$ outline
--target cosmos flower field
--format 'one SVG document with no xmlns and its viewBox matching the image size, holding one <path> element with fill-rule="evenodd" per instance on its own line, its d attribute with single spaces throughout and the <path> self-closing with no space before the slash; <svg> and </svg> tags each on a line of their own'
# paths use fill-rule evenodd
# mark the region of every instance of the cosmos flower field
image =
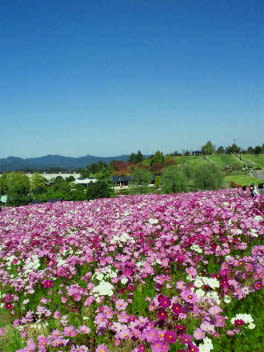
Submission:
<svg viewBox="0 0 264 352">
<path fill-rule="evenodd" d="M 154 352 L 263 351 L 264 226 L 264 197 L 260 196 L 253 199 L 237 190 L 222 190 L 218 191 L 159 195 L 124 196 L 111 199 L 100 199 L 88 202 L 74 202 L 48 203 L 3 209 L 0 214 L 0 323 L 0 351 L 41 352 L 52 351 L 88 352 L 104 352 L 113 351 Z"/>
</svg>

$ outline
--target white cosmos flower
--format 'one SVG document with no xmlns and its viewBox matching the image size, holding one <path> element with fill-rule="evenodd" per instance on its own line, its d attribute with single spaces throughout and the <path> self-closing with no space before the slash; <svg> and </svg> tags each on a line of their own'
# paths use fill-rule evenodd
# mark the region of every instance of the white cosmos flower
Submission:
<svg viewBox="0 0 264 352">
<path fill-rule="evenodd" d="M 150 224 L 157 224 L 159 221 L 157 219 L 151 218 L 148 220 Z"/>
<path fill-rule="evenodd" d="M 199 245 L 195 244 L 193 244 L 190 248 L 198 253 L 202 253 L 203 250 L 202 249 Z"/>
<path fill-rule="evenodd" d="M 238 313 L 240 314 L 236 314 L 231 320 L 231 323 L 234 324 L 235 320 L 243 320 L 246 324 L 250 324 L 254 322 L 254 320 L 250 314 L 244 313 Z"/>
<path fill-rule="evenodd" d="M 232 301 L 231 300 L 230 296 L 226 295 L 224 297 L 224 302 L 228 304 Z"/>
<path fill-rule="evenodd" d="M 124 276 L 121 280 L 122 285 L 123 284 L 126 284 L 128 281 L 129 280 L 125 277 Z"/>
<path fill-rule="evenodd" d="M 114 286 L 110 283 L 106 281 L 101 281 L 99 285 L 95 286 L 92 291 L 95 295 L 106 296 L 112 296 L 113 294 L 113 290 Z"/>
</svg>

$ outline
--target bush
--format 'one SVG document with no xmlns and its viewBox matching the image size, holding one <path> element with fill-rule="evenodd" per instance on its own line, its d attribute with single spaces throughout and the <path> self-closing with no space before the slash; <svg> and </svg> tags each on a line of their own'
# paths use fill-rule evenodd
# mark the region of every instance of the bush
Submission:
<svg viewBox="0 0 264 352">
<path fill-rule="evenodd" d="M 112 196 L 112 188 L 110 183 L 104 180 L 99 180 L 96 182 L 92 182 L 88 185 L 86 195 L 88 200 L 91 200 L 99 198 L 108 198 Z"/>
<path fill-rule="evenodd" d="M 161 189 L 162 193 L 171 193 L 184 192 L 188 192 L 189 189 L 188 184 L 188 180 L 184 171 L 180 168 L 176 166 L 172 165 L 165 168 L 164 167 L 163 173 L 161 177 Z"/>
<path fill-rule="evenodd" d="M 194 171 L 194 173 L 193 178 L 195 187 L 199 190 L 214 190 L 219 189 L 222 187 L 223 183 L 223 175 L 221 171 L 216 167 L 213 165 L 204 165 L 197 167 Z"/>
</svg>

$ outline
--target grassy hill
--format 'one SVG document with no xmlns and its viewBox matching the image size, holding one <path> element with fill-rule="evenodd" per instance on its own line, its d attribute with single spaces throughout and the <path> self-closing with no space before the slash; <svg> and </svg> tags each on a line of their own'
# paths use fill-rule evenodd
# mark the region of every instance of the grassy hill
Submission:
<svg viewBox="0 0 264 352">
<path fill-rule="evenodd" d="M 264 154 L 258 154 L 260 155 L 254 154 L 243 154 L 242 156 L 242 160 L 248 161 L 248 162 L 252 163 L 255 167 L 259 168 L 263 168 L 264 170 Z"/>
<path fill-rule="evenodd" d="M 228 154 L 221 154 L 219 155 L 213 155 L 207 156 L 209 160 L 210 160 L 216 165 L 220 168 L 233 167 L 240 167 L 242 166 L 242 162 L 238 159 L 233 156 L 234 155 Z"/>
</svg>

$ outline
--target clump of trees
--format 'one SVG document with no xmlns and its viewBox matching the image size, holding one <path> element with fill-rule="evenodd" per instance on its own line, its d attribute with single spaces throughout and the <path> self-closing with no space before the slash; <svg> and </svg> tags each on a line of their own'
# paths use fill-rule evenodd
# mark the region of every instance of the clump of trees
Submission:
<svg viewBox="0 0 264 352">
<path fill-rule="evenodd" d="M 110 183 L 105 180 L 102 179 L 95 182 L 91 182 L 87 187 L 86 195 L 86 199 L 91 200 L 93 200 L 99 198 L 109 198 L 113 196 L 113 190 Z"/>
<path fill-rule="evenodd" d="M 222 172 L 216 166 L 212 165 L 203 165 L 194 167 L 184 166 L 186 167 L 174 166 L 175 165 L 164 168 L 161 178 L 161 189 L 162 193 L 173 193 L 193 191 L 204 190 L 215 190 L 221 188 L 223 184 L 224 178 Z"/>
<path fill-rule="evenodd" d="M 149 193 L 149 189 L 148 185 L 152 182 L 151 181 L 152 176 L 150 171 L 144 168 L 136 168 L 131 174 L 131 181 L 132 185 L 130 193 L 135 194 L 142 194 Z"/>
<path fill-rule="evenodd" d="M 252 147 L 250 146 L 246 149 L 244 149 L 240 147 L 235 143 L 224 148 L 223 146 L 219 146 L 218 148 L 215 147 L 211 141 L 209 141 L 201 147 L 201 150 L 202 154 L 207 155 L 211 155 L 216 153 L 219 154 L 237 154 L 241 153 L 243 154 L 247 153 L 252 154 L 263 154 L 264 152 L 264 143 L 262 146 L 258 145 L 256 147 Z"/>
<path fill-rule="evenodd" d="M 163 170 L 163 172 L 161 178 L 161 189 L 162 193 L 171 193 L 186 192 L 189 190 L 188 181 L 186 174 L 183 169 L 177 166 L 172 165 L 167 167 Z"/>
</svg>

